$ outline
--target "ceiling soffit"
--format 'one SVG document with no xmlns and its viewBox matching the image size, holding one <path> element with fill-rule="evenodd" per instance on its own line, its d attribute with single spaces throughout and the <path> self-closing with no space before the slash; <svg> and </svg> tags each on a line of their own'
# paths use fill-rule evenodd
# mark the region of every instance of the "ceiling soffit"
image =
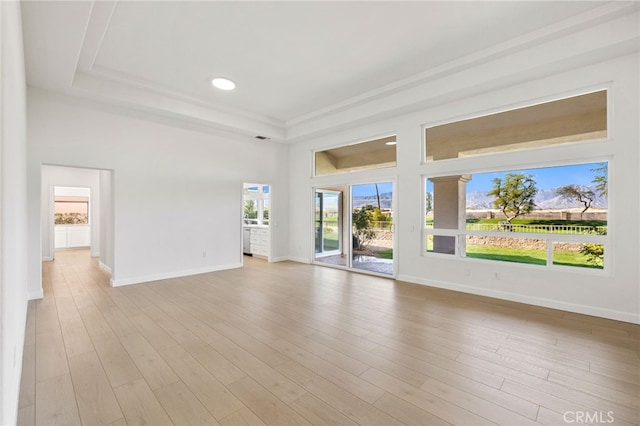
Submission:
<svg viewBox="0 0 640 426">
<path fill-rule="evenodd" d="M 592 8 L 578 15 L 514 38 L 508 41 L 448 61 L 419 73 L 356 95 L 344 100 L 310 112 L 301 110 L 301 115 L 289 119 L 275 118 L 234 106 L 221 95 L 219 102 L 184 90 L 178 90 L 171 84 L 164 85 L 155 80 L 146 79 L 110 67 L 108 62 L 101 62 L 101 58 L 117 54 L 104 50 L 111 33 L 121 21 L 116 19 L 119 6 L 126 4 L 136 4 L 143 5 L 148 2 L 128 2 L 120 4 L 116 1 L 104 0 L 72 6 L 79 15 L 84 14 L 86 23 L 73 70 L 61 69 L 58 73 L 67 77 L 47 88 L 60 89 L 66 83 L 67 87 L 60 90 L 70 94 L 93 98 L 144 111 L 172 117 L 218 129 L 228 130 L 249 136 L 264 135 L 275 141 L 297 140 L 305 134 L 317 133 L 318 126 L 330 129 L 331 123 L 328 117 L 358 108 L 364 103 L 386 98 L 390 95 L 430 82 L 436 81 L 444 76 L 506 56 L 516 51 L 543 43 L 555 35 L 577 30 L 633 12 L 637 13 L 638 5 L 614 2 Z M 409 103 L 404 100 L 400 102 L 391 102 L 373 114 L 368 110 L 366 115 L 378 117 L 410 108 Z M 27 59 L 27 66 L 37 67 L 37 61 Z M 29 1 L 23 7 L 29 16 Z M 354 119 L 358 120 L 358 114 L 353 114 Z M 318 124 L 309 127 L 309 122 Z M 25 34 L 25 45 L 29 43 Z"/>
</svg>

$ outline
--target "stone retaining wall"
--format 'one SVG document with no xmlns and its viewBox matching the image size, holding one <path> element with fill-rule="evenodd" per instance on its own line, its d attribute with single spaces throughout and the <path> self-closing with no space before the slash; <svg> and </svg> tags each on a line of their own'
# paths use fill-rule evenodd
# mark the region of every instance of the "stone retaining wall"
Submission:
<svg viewBox="0 0 640 426">
<path fill-rule="evenodd" d="M 499 247 L 517 249 L 525 249 L 546 250 L 546 240 L 542 239 L 522 238 L 494 237 L 490 236 L 470 236 L 467 240 L 467 245 L 475 245 Z M 555 250 L 562 251 L 579 252 L 583 245 L 582 243 L 554 243 Z"/>
</svg>

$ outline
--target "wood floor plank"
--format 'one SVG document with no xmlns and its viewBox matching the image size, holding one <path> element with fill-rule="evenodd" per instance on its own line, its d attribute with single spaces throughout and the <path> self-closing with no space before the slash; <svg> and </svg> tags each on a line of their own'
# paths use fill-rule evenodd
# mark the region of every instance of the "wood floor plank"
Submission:
<svg viewBox="0 0 640 426">
<path fill-rule="evenodd" d="M 423 410 L 412 404 L 396 396 L 386 392 L 379 400 L 374 403 L 374 406 L 378 408 L 409 426 L 422 426 L 426 425 L 433 426 L 448 426 L 452 424 L 428 412 Z"/>
<path fill-rule="evenodd" d="M 114 334 L 110 332 L 99 336 L 92 338 L 96 351 L 100 359 L 111 384 L 114 388 L 127 383 L 131 383 L 143 377 L 128 353 Z"/>
<path fill-rule="evenodd" d="M 36 334 L 36 382 L 42 382 L 61 375 L 65 375 L 69 373 L 67 358 L 62 333 L 59 329 L 57 330 Z"/>
<path fill-rule="evenodd" d="M 80 424 L 80 419 L 73 386 L 70 374 L 65 374 L 36 383 L 35 425 L 69 425 Z"/>
<path fill-rule="evenodd" d="M 199 425 L 206 426 L 220 425 L 182 381 L 177 381 L 155 390 L 154 393 L 175 424 L 194 426 Z"/>
<path fill-rule="evenodd" d="M 108 324 L 105 320 L 100 310 L 93 304 L 78 309 L 87 330 L 90 336 L 99 336 L 99 335 L 112 332 L 112 331 Z"/>
<path fill-rule="evenodd" d="M 123 413 L 121 411 L 113 391 L 96 353 L 94 352 L 86 352 L 81 354 L 69 357 L 71 375 L 78 406 L 81 421 L 85 424 L 90 425 L 107 425 L 123 417 Z"/>
<path fill-rule="evenodd" d="M 133 361 L 151 389 L 154 390 L 172 383 L 177 382 L 179 378 L 159 354 L 140 333 L 135 332 L 119 338 L 121 343 Z"/>
<path fill-rule="evenodd" d="M 405 383 L 372 368 L 363 374 L 362 377 L 367 380 L 390 393 L 405 400 L 442 419 L 453 424 L 493 425 L 498 424 L 489 420 L 481 415 L 467 410 L 449 402 L 435 395 L 413 387 Z"/>
<path fill-rule="evenodd" d="M 31 406 L 35 403 L 36 366 L 35 344 L 30 345 L 25 345 L 23 351 L 22 372 L 19 399 L 19 408 Z"/>
<path fill-rule="evenodd" d="M 137 332 L 136 328 L 126 316 L 117 308 L 111 308 L 102 311 L 102 315 L 114 334 L 119 337 L 124 337 Z"/>
<path fill-rule="evenodd" d="M 513 359 L 517 359 L 530 364 L 540 366 L 549 370 L 553 369 L 559 372 L 581 371 L 588 372 L 589 370 L 589 362 L 575 359 L 568 359 L 564 357 L 554 357 L 552 353 L 542 353 L 535 351 L 522 350 L 525 348 L 518 350 L 505 346 L 501 346 L 496 353 L 504 355 Z"/>
<path fill-rule="evenodd" d="M 162 406 L 144 380 L 145 379 L 139 379 L 132 382 L 124 384 L 115 388 L 114 390 L 119 403 L 125 416 L 127 423 L 131 425 L 171 425 L 173 423 Z"/>
<path fill-rule="evenodd" d="M 156 350 L 160 350 L 177 345 L 177 342 L 157 324 L 152 319 L 141 313 L 130 318 L 132 322 L 138 330 Z"/>
<path fill-rule="evenodd" d="M 229 389 L 252 411 L 263 421 L 269 425 L 288 425 L 295 426 L 312 425 L 310 423 L 278 398 L 249 377 L 245 377 L 229 385 Z"/>
<path fill-rule="evenodd" d="M 446 384 L 433 379 L 428 379 L 420 388 L 420 389 L 437 396 L 449 402 L 457 405 L 482 416 L 498 424 L 508 424 L 527 425 L 531 426 L 535 425 L 535 420 L 538 410 L 538 406 L 528 403 L 523 399 L 519 405 L 512 404 L 510 410 L 498 405 L 495 400 L 490 400 L 490 396 L 486 395 L 484 399 L 468 392 Z"/>
<path fill-rule="evenodd" d="M 335 409 L 325 403 L 311 394 L 305 394 L 291 403 L 290 406 L 297 412 L 313 425 L 334 425 L 357 426 L 358 424 L 348 418 Z"/>
<path fill-rule="evenodd" d="M 426 377 L 431 377 L 446 383 L 457 385 L 462 382 L 466 383 L 470 380 L 498 389 L 505 379 L 489 372 L 482 371 L 454 360 L 450 360 L 406 345 L 394 345 L 395 349 L 382 345 L 371 352 L 377 355 L 395 362 L 419 373 Z"/>
<path fill-rule="evenodd" d="M 581 389 L 556 383 L 496 364 L 477 358 L 471 357 L 467 359 L 467 355 L 464 354 L 459 357 L 481 369 L 493 370 L 510 380 L 532 388 L 539 389 L 551 395 L 601 411 L 615 410 L 619 419 L 631 422 L 636 422 L 638 418 L 638 411 L 613 401 L 596 397 L 585 392 Z"/>
<path fill-rule="evenodd" d="M 16 425 L 19 426 L 32 426 L 36 424 L 35 415 L 35 405 L 30 405 L 19 408 L 18 413 Z"/>
<path fill-rule="evenodd" d="M 181 343 L 183 348 L 192 356 L 196 359 L 217 379 L 222 383 L 227 385 L 236 381 L 246 376 L 246 373 L 222 355 L 212 347 L 194 335 Z"/>
<path fill-rule="evenodd" d="M 242 348 L 251 353 L 256 355 L 260 360 L 272 367 L 273 367 L 283 362 L 286 359 L 278 352 L 252 336 L 246 333 L 241 329 L 232 327 L 222 322 L 208 323 L 211 328 L 232 341 Z"/>
<path fill-rule="evenodd" d="M 276 367 L 278 370 L 297 383 L 309 392 L 336 409 L 346 416 L 357 423 L 364 425 L 378 425 L 383 426 L 398 425 L 402 424 L 401 422 L 372 405 L 364 401 L 310 370 L 293 361 L 289 361 Z"/>
<path fill-rule="evenodd" d="M 339 368 L 356 376 L 359 376 L 371 366 L 370 362 L 377 358 L 368 353 L 357 352 L 357 355 L 363 355 L 359 359 L 346 353 L 348 351 L 341 351 L 334 349 L 329 345 L 317 338 L 315 332 L 314 337 L 290 335 L 282 339 L 293 345 L 300 347 L 306 351 L 315 355 L 329 363 Z M 341 349 L 345 349 L 343 346 Z"/>
<path fill-rule="evenodd" d="M 395 359 L 387 359 L 371 352 L 371 350 L 380 346 L 376 344 L 370 351 L 366 351 L 359 348 L 355 345 L 351 345 L 343 341 L 321 333 L 315 333 L 307 338 L 305 338 L 301 341 L 309 343 L 303 347 L 314 353 L 319 353 L 325 360 L 331 361 L 331 353 L 326 350 L 330 348 L 347 355 L 351 358 L 359 361 L 360 364 L 367 367 L 358 373 L 359 375 L 370 367 L 374 367 L 397 378 L 417 387 L 421 386 L 428 378 L 428 376 L 397 363 Z M 302 343 L 297 338 L 294 342 Z"/>
<path fill-rule="evenodd" d="M 250 410 L 244 405 L 241 409 L 237 410 L 231 414 L 224 418 L 219 421 L 222 426 L 266 426 L 266 424 Z"/>
<path fill-rule="evenodd" d="M 173 369 L 180 378 L 199 399 L 202 403 L 213 415 L 217 419 L 221 419 L 240 408 L 243 404 L 224 385 L 217 380 L 183 348 L 179 346 L 172 346 L 161 351 L 160 353 L 164 359 Z"/>
<path fill-rule="evenodd" d="M 615 389 L 616 383 L 611 380 L 598 383 L 594 380 L 585 380 L 553 371 L 551 371 L 548 380 L 552 382 L 581 389 L 584 392 L 606 400 L 614 401 L 622 405 L 637 409 L 640 414 L 640 392 L 636 389 L 630 392 L 622 391 Z"/>
<path fill-rule="evenodd" d="M 501 391 L 514 395 L 538 405 L 557 412 L 562 413 L 569 411 L 588 411 L 590 407 L 549 394 L 541 390 L 508 380 L 506 380 L 503 385 Z"/>
<path fill-rule="evenodd" d="M 255 356 L 237 345 L 188 314 L 182 312 L 182 321 L 188 321 L 196 334 L 238 367 L 245 373 L 263 386 L 268 389 L 286 403 L 288 403 L 296 399 L 304 393 L 302 389 Z"/>
<path fill-rule="evenodd" d="M 281 339 L 272 344 L 274 348 L 279 350 L 293 360 L 354 395 L 363 400 L 370 403 L 374 402 L 384 394 L 383 390 L 356 376 L 329 363 L 317 356 L 285 341 Z"/>
<path fill-rule="evenodd" d="M 80 316 L 72 317 L 61 321 L 61 328 L 67 356 L 73 356 L 88 352 L 94 351 L 93 344 L 85 326 Z"/>
<path fill-rule="evenodd" d="M 36 312 L 37 308 L 36 306 L 37 300 L 29 300 L 27 307 L 27 315 L 25 327 L 25 338 L 24 345 L 27 346 L 31 345 L 35 345 L 36 327 Z"/>
<path fill-rule="evenodd" d="M 56 306 L 58 314 L 58 319 L 62 322 L 66 320 L 73 319 L 79 317 L 79 311 L 78 311 L 74 300 L 71 294 L 68 289 L 65 289 L 65 295 L 60 295 L 56 294 L 55 298 L 56 302 Z"/>
<path fill-rule="evenodd" d="M 640 371 L 636 364 L 631 364 L 616 362 L 611 362 L 595 361 L 590 363 L 590 371 L 601 375 L 611 377 L 635 385 L 640 385 Z"/>
<path fill-rule="evenodd" d="M 36 307 L 36 334 L 56 332 L 60 329 L 57 308 L 55 304 L 55 298 L 51 297 L 46 302 L 43 300 L 37 302 Z"/>
</svg>

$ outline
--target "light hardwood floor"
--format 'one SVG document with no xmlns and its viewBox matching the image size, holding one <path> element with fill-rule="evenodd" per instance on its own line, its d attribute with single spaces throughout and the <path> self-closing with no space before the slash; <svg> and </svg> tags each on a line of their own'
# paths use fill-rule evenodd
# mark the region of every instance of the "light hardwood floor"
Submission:
<svg viewBox="0 0 640 426">
<path fill-rule="evenodd" d="M 18 424 L 151 425 L 306 425 L 448 425 L 560 425 L 575 421 L 577 415 L 593 424 L 638 425 L 639 419 L 640 326 L 447 291 L 323 267 L 286 262 L 273 264 L 246 257 L 244 268 L 112 289 L 87 250 L 59 252 L 55 261 L 43 263 L 44 300 L 29 302 Z"/>
</svg>

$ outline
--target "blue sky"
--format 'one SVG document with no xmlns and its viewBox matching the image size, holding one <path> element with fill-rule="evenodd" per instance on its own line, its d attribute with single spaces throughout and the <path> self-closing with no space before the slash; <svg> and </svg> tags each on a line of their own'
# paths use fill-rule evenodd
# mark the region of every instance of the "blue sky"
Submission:
<svg viewBox="0 0 640 426">
<path fill-rule="evenodd" d="M 597 173 L 591 170 L 599 167 L 601 163 L 590 163 L 577 165 L 530 169 L 525 169 L 503 172 L 480 173 L 472 175 L 472 180 L 467 183 L 467 192 L 479 191 L 486 192 L 490 191 L 493 186 L 493 179 L 497 177 L 502 178 L 508 173 L 523 173 L 527 175 L 532 175 L 538 189 L 551 189 L 563 185 L 572 184 L 588 186 L 593 184 L 592 182 Z"/>
<path fill-rule="evenodd" d="M 592 170 L 600 167 L 600 163 L 591 163 L 575 165 L 543 168 L 513 170 L 501 172 L 478 173 L 473 175 L 471 180 L 467 184 L 467 192 L 472 192 L 477 191 L 486 192 L 490 191 L 493 186 L 493 179 L 497 177 L 502 178 L 508 173 L 522 173 L 533 176 L 538 189 L 551 189 L 562 185 L 571 184 L 582 185 L 586 186 L 593 185 L 592 182 L 597 173 Z M 374 184 L 362 184 L 360 185 L 353 185 L 352 192 L 354 196 L 372 196 L 376 193 Z M 378 182 L 378 189 L 380 194 L 386 193 L 392 191 L 392 182 Z"/>
<path fill-rule="evenodd" d="M 353 196 L 371 196 L 371 195 L 375 196 L 376 192 L 375 185 L 373 184 L 364 184 L 360 185 L 353 185 L 352 192 Z M 378 190 L 380 194 L 386 193 L 392 191 L 392 182 L 382 182 L 378 184 Z"/>
</svg>

